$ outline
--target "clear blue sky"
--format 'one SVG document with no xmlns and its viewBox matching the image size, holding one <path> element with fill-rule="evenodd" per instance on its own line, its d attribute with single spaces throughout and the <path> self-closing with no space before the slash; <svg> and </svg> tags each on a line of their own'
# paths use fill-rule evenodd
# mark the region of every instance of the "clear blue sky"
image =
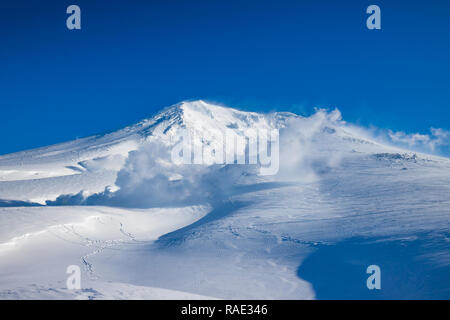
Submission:
<svg viewBox="0 0 450 320">
<path fill-rule="evenodd" d="M 308 114 L 316 107 L 339 107 L 346 121 L 409 132 L 427 132 L 431 126 L 450 129 L 450 2 L 441 0 L 413 1 L 392 0 L 374 1 L 299 0 L 295 1 L 226 1 L 204 0 L 121 1 L 73 0 L 41 1 L 5 0 L 0 2 L 0 154 L 56 143 L 115 129 L 148 117 L 161 108 L 183 100 L 200 98 L 256 111 L 282 110 Z M 382 31 L 370 31 L 365 28 L 366 9 L 369 4 L 379 4 L 382 15 Z M 82 13 L 82 31 L 69 31 L 66 27 L 66 7 L 71 4 L 80 5 Z"/>
</svg>

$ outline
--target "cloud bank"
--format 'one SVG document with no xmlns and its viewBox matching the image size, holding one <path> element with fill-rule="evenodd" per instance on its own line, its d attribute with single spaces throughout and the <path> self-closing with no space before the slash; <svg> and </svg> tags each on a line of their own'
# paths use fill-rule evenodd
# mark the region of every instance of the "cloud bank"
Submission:
<svg viewBox="0 0 450 320">
<path fill-rule="evenodd" d="M 441 148 L 445 147 L 450 145 L 450 131 L 445 130 L 440 128 L 431 128 L 429 134 L 411 133 L 406 133 L 401 131 L 395 132 L 388 130 L 388 136 L 392 143 L 399 146 L 403 147 L 407 147 L 411 149 L 415 149 L 419 151 L 431 153 L 435 153 L 439 154 L 442 152 Z"/>
</svg>

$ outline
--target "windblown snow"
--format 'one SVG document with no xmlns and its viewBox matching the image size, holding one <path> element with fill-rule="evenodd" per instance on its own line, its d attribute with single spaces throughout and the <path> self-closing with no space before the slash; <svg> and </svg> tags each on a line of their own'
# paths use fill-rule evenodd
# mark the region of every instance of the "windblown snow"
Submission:
<svg viewBox="0 0 450 320">
<path fill-rule="evenodd" d="M 118 131 L 33 150 L 0 156 L 0 299 L 276 299 L 367 298 L 404 299 L 450 298 L 450 159 L 410 151 L 380 142 L 364 129 L 343 121 L 338 109 L 330 112 L 319 110 L 309 118 L 282 112 L 265 114 L 241 111 L 198 101 L 181 103 L 163 110 L 155 116 Z M 194 165 L 172 163 L 170 155 L 180 131 L 187 130 L 200 138 L 203 146 L 221 147 L 218 133 L 229 129 L 239 132 L 279 129 L 279 172 L 271 177 L 258 175 L 255 165 L 222 164 Z M 382 290 L 369 290 L 366 286 L 368 265 L 379 265 L 382 273 Z M 81 268 L 81 289 L 67 289 L 67 268 L 73 264 Z"/>
</svg>

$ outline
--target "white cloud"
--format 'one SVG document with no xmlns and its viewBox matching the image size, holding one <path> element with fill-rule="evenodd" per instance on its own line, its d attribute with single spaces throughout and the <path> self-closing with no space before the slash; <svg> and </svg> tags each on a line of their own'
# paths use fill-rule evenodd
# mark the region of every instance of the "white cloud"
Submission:
<svg viewBox="0 0 450 320">
<path fill-rule="evenodd" d="M 416 148 L 420 150 L 420 151 L 433 152 L 433 153 L 438 151 L 439 147 L 446 146 L 450 145 L 450 132 L 444 129 L 438 128 L 430 128 L 430 134 L 412 133 L 406 133 L 401 131 L 397 132 L 394 132 L 390 130 L 388 132 L 389 139 L 395 144 L 398 144 L 402 146 L 407 146 L 411 148 Z"/>
</svg>

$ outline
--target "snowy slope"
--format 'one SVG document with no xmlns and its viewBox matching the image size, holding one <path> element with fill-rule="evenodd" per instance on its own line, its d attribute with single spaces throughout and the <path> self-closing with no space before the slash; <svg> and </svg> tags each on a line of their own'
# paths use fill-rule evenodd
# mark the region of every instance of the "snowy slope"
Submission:
<svg viewBox="0 0 450 320">
<path fill-rule="evenodd" d="M 87 193 L 101 192 L 107 186 L 114 188 L 117 173 L 124 165 L 130 151 L 136 150 L 147 142 L 156 141 L 159 145 L 172 146 L 178 141 L 172 141 L 182 129 L 188 128 L 194 135 L 204 137 L 203 143 L 213 145 L 217 144 L 217 133 L 230 128 L 234 130 L 283 128 L 291 125 L 295 134 L 297 134 L 295 126 L 300 125 L 299 138 L 309 145 L 313 143 L 311 135 L 322 129 L 335 130 L 324 125 L 330 116 L 322 112 L 315 115 L 312 119 L 304 118 L 288 113 L 263 114 L 251 113 L 208 104 L 202 101 L 182 103 L 166 109 L 152 118 L 144 120 L 137 124 L 112 133 L 80 139 L 52 146 L 0 156 L 0 199 L 4 201 L 9 200 L 34 202 L 44 204 L 46 200 L 55 200 L 60 194 L 73 194 L 83 191 Z M 336 148 L 354 148 L 364 150 L 366 143 L 375 146 L 374 142 L 355 136 L 349 128 L 338 130 L 339 142 L 345 141 L 354 143 L 340 143 Z"/>
<path fill-rule="evenodd" d="M 338 111 L 328 112 L 321 110 L 308 118 L 288 113 L 257 114 L 195 101 L 182 103 L 163 110 L 154 117 L 118 131 L 39 149 L 0 156 L 0 298 L 151 298 L 235 298 L 248 299 L 377 298 L 450 298 L 450 252 L 448 248 L 450 213 L 450 161 L 446 158 L 416 153 L 380 143 L 367 132 L 342 120 Z M 178 142 L 177 137 L 184 128 L 202 139 L 201 144 L 216 147 L 220 145 L 219 132 L 229 129 L 237 131 L 280 129 L 280 170 L 275 176 L 258 176 L 251 165 L 176 165 L 170 162 L 170 149 Z M 371 264 L 379 264 L 383 272 L 383 290 L 374 293 L 365 287 L 365 268 Z M 74 264 L 83 268 L 82 291 L 65 289 L 66 267 Z"/>
</svg>

